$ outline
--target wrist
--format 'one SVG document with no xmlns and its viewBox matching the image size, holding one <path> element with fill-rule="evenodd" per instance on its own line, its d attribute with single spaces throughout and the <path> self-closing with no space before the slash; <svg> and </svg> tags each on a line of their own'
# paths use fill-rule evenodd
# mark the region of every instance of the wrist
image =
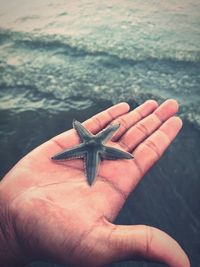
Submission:
<svg viewBox="0 0 200 267">
<path fill-rule="evenodd" d="M 22 267 L 25 262 L 24 262 L 22 253 L 21 253 L 19 245 L 16 238 L 16 234 L 14 230 L 13 223 L 11 219 L 12 216 L 10 215 L 7 207 L 6 202 L 3 198 L 3 195 L 1 191 L 0 194 L 0 266 L 3 267 L 18 267 L 18 266 Z"/>
<path fill-rule="evenodd" d="M 18 263 L 19 263 L 17 258 L 15 258 L 15 257 L 11 251 L 10 247 L 9 247 L 7 242 L 4 236 L 4 233 L 2 233 L 2 224 L 0 227 L 0 263 L 2 267 L 15 267 L 19 266 Z"/>
</svg>

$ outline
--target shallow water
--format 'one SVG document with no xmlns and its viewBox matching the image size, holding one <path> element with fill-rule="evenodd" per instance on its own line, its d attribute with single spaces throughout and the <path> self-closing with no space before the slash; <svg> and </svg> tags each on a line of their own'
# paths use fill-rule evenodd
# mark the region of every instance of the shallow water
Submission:
<svg viewBox="0 0 200 267">
<path fill-rule="evenodd" d="M 182 109 L 181 114 L 199 126 L 200 122 L 200 91 L 199 87 L 200 77 L 200 6 L 196 0 L 162 2 L 158 1 L 152 1 L 145 3 L 141 1 L 118 0 L 109 2 L 96 0 L 95 1 L 83 0 L 78 2 L 61 0 L 54 2 L 46 0 L 41 3 L 37 1 L 32 2 L 21 0 L 13 1 L 1 1 L 0 24 L 0 47 L 1 57 L 0 66 L 1 70 L 0 77 L 0 83 L 2 98 L 1 104 L 2 108 L 8 108 L 23 110 L 40 108 L 57 111 L 66 109 L 66 104 L 73 96 L 81 96 L 112 100 L 112 102 L 134 98 L 140 103 L 150 97 L 158 99 L 163 99 L 174 96 L 181 103 Z"/>
<path fill-rule="evenodd" d="M 200 4 L 195 0 L 162 2 L 153 0 L 147 3 L 140 1 L 96 1 L 83 0 L 78 2 L 59 0 L 54 2 L 49 0 L 29 2 L 24 0 L 0 1 L 0 110 L 1 114 L 0 137 L 1 152 L 0 161 L 0 171 L 1 177 L 24 155 L 36 146 L 57 134 L 70 128 L 73 117 L 82 121 L 104 108 L 121 101 L 128 101 L 133 107 L 152 97 L 160 102 L 167 98 L 176 98 L 180 104 L 180 114 L 184 121 L 184 127 L 174 143 L 167 151 L 161 160 L 149 172 L 128 200 L 116 222 L 125 224 L 149 224 L 163 229 L 179 241 L 191 258 L 192 266 L 200 266 L 200 160 L 199 156 L 200 136 Z M 164 266 L 143 262 L 138 263 L 119 263 L 111 266 Z M 32 266 L 46 266 L 43 262 Z"/>
</svg>

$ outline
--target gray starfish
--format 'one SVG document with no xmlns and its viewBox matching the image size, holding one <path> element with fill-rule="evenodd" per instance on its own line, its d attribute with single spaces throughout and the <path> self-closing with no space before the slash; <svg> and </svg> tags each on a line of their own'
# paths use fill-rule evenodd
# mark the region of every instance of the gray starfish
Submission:
<svg viewBox="0 0 200 267">
<path fill-rule="evenodd" d="M 109 140 L 114 133 L 119 128 L 120 124 L 111 125 L 100 132 L 98 134 L 94 135 L 87 130 L 87 129 L 83 127 L 81 123 L 75 120 L 74 119 L 73 124 L 74 128 L 77 132 L 82 142 L 82 143 L 74 147 L 65 150 L 57 154 L 52 157 L 53 160 L 66 160 L 78 158 L 84 158 L 85 162 L 86 174 L 88 182 L 91 186 L 97 172 L 97 169 L 101 159 L 130 159 L 134 157 L 130 153 L 111 147 L 103 145 L 105 142 Z"/>
</svg>

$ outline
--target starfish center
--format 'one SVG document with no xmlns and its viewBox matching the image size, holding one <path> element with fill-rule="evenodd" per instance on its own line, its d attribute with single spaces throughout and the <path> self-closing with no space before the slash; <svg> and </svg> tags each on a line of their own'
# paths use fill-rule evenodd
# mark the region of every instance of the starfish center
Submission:
<svg viewBox="0 0 200 267">
<path fill-rule="evenodd" d="M 92 149 L 100 147 L 100 143 L 95 140 L 96 139 L 92 139 L 88 141 L 87 140 L 86 144 L 88 148 Z"/>
</svg>

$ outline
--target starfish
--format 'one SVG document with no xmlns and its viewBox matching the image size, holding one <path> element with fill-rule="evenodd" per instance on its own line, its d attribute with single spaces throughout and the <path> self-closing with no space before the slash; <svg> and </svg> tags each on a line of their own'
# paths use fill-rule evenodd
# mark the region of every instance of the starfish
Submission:
<svg viewBox="0 0 200 267">
<path fill-rule="evenodd" d="M 99 164 L 102 159 L 116 160 L 117 159 L 129 159 L 133 158 L 132 154 L 115 148 L 114 147 L 106 146 L 105 144 L 112 136 L 116 132 L 120 125 L 121 124 L 114 124 L 104 129 L 95 135 L 88 131 L 81 123 L 74 119 L 73 123 L 73 127 L 77 132 L 82 142 L 78 145 L 60 152 L 52 157 L 52 159 L 57 161 L 62 160 L 68 160 L 78 158 L 84 158 L 85 162 L 86 175 L 89 185 L 91 185 L 96 175 Z"/>
</svg>

